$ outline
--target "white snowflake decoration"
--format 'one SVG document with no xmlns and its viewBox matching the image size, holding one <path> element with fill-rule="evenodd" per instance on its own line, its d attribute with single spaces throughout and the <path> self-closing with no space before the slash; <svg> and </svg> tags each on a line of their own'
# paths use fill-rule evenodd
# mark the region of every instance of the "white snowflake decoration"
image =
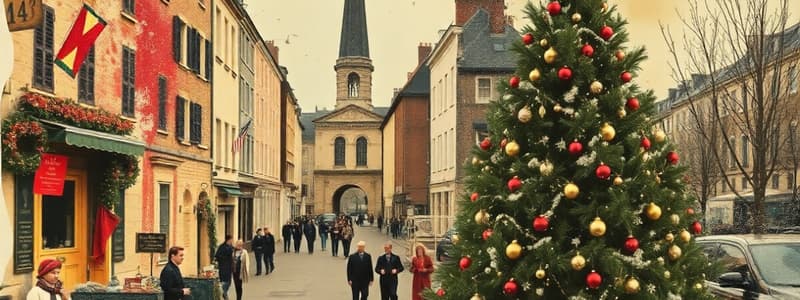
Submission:
<svg viewBox="0 0 800 300">
<path fill-rule="evenodd" d="M 576 248 L 580 246 L 581 242 L 580 238 L 577 237 L 572 239 L 571 244 L 575 246 Z"/>
<path fill-rule="evenodd" d="M 508 201 L 517 201 L 524 195 L 521 193 L 514 193 L 508 196 Z"/>
<path fill-rule="evenodd" d="M 591 165 L 595 162 L 597 153 L 593 151 L 591 152 L 586 154 L 580 157 L 576 162 L 578 165 L 586 167 Z"/>
<path fill-rule="evenodd" d="M 565 102 L 569 103 L 573 103 L 578 93 L 578 88 L 577 86 L 573 86 L 568 92 L 564 94 L 564 98 Z"/>
<path fill-rule="evenodd" d="M 566 150 L 566 143 L 562 138 L 562 140 L 555 144 L 556 148 L 562 150 Z"/>
<path fill-rule="evenodd" d="M 541 162 L 537 159 L 539 158 L 534 158 L 529 161 L 528 166 L 530 168 L 538 168 L 541 164 Z"/>
<path fill-rule="evenodd" d="M 656 290 L 656 286 L 653 284 L 648 284 L 646 288 L 647 291 L 652 294 L 655 293 Z"/>
</svg>

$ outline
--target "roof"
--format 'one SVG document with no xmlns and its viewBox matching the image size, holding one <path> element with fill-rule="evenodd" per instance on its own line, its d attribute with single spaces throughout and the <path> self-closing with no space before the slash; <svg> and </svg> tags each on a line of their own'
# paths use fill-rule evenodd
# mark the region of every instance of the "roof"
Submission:
<svg viewBox="0 0 800 300">
<path fill-rule="evenodd" d="M 369 50 L 367 28 L 365 8 L 365 0 L 345 0 L 342 25 L 342 29 L 340 37 L 340 42 L 339 57 L 369 57 Z"/>
<path fill-rule="evenodd" d="M 320 110 L 318 108 L 315 112 L 301 113 L 300 119 L 301 125 L 305 130 L 302 131 L 302 139 L 303 143 L 313 143 L 315 138 L 315 125 L 313 121 L 317 119 L 321 118 L 333 112 L 333 111 L 325 109 Z M 372 112 L 384 117 L 389 110 L 389 107 L 374 107 Z"/>
<path fill-rule="evenodd" d="M 506 25 L 504 33 L 500 34 L 495 34 L 491 32 L 490 19 L 489 13 L 484 9 L 480 9 L 464 24 L 461 39 L 461 43 L 463 51 L 463 55 L 458 64 L 459 70 L 478 71 L 506 71 L 513 72 L 516 68 L 516 62 L 517 56 L 510 49 L 512 44 L 520 38 L 520 33 L 510 25 Z"/>
<path fill-rule="evenodd" d="M 381 125 L 381 129 L 383 129 L 391 116 L 405 97 L 429 97 L 430 93 L 430 69 L 426 62 L 422 62 L 417 68 L 412 75 L 411 79 L 408 80 L 405 85 L 392 100 L 392 105 L 384 115 L 385 117 Z"/>
</svg>

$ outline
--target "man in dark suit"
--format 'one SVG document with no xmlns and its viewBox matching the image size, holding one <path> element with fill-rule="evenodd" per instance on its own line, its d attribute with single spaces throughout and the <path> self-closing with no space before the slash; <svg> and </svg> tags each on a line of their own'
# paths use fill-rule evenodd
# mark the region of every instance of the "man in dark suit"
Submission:
<svg viewBox="0 0 800 300">
<path fill-rule="evenodd" d="M 265 238 L 263 234 L 262 228 L 258 228 L 256 234 L 251 242 L 251 246 L 255 255 L 256 268 L 256 272 L 255 276 L 261 275 L 262 271 L 262 259 L 266 264 L 266 259 L 264 259 Z M 269 267 L 267 264 L 267 273 L 269 273 Z"/>
<path fill-rule="evenodd" d="M 398 298 L 397 294 L 398 280 L 397 275 L 404 270 L 400 257 L 392 253 L 392 244 L 388 242 L 384 245 L 385 254 L 379 257 L 376 262 L 375 271 L 380 275 L 381 300 L 397 300 Z"/>
<path fill-rule="evenodd" d="M 353 300 L 367 300 L 369 288 L 374 280 L 374 276 L 372 272 L 372 265 L 371 256 L 365 252 L 365 241 L 359 241 L 357 245 L 357 252 L 349 256 L 347 264 L 347 279 L 352 291 Z"/>
<path fill-rule="evenodd" d="M 274 260 L 275 246 L 275 239 L 271 232 L 270 232 L 269 228 L 265 227 L 264 230 L 264 257 L 266 268 L 266 274 L 269 274 L 275 270 Z"/>
<path fill-rule="evenodd" d="M 179 266 L 184 259 L 184 248 L 178 247 L 171 247 L 168 252 L 169 260 L 163 269 L 160 275 L 160 286 L 164 294 L 164 299 L 168 300 L 192 299 L 190 297 L 191 292 L 189 288 L 186 288 L 180 271 Z"/>
<path fill-rule="evenodd" d="M 284 242 L 284 253 L 287 253 L 291 251 L 291 250 L 292 226 L 291 221 L 288 221 L 282 228 L 282 235 Z"/>
</svg>

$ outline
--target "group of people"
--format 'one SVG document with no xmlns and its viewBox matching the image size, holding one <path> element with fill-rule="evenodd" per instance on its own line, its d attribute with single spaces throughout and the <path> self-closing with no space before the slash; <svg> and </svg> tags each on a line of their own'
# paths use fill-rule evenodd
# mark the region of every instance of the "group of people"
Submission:
<svg viewBox="0 0 800 300">
<path fill-rule="evenodd" d="M 347 268 L 347 283 L 351 288 L 353 300 L 366 300 L 369 294 L 369 288 L 374 280 L 373 271 L 378 274 L 382 300 L 390 299 L 397 300 L 398 274 L 404 271 L 404 267 L 399 256 L 392 253 L 392 244 L 388 242 L 384 245 L 384 254 L 378 257 L 373 270 L 371 254 L 365 252 L 366 243 L 360 240 L 357 245 L 357 251 L 348 257 Z M 434 270 L 433 261 L 427 254 L 426 248 L 421 244 L 416 244 L 415 249 L 415 254 L 412 259 L 410 270 L 413 274 L 412 289 L 412 300 L 422 300 L 421 292 L 431 286 L 431 274 Z"/>
<path fill-rule="evenodd" d="M 294 253 L 300 253 L 301 246 L 303 237 L 305 237 L 308 253 L 313 255 L 315 242 L 318 235 L 320 239 L 322 251 L 326 251 L 328 238 L 331 240 L 331 255 L 337 257 L 339 253 L 339 245 L 341 244 L 345 258 L 350 249 L 350 244 L 354 236 L 352 219 L 346 216 L 341 216 L 330 223 L 322 222 L 318 225 L 311 219 L 300 219 L 288 222 L 282 226 L 282 235 L 284 242 L 284 253 L 288 253 L 292 251 L 292 244 Z"/>
</svg>

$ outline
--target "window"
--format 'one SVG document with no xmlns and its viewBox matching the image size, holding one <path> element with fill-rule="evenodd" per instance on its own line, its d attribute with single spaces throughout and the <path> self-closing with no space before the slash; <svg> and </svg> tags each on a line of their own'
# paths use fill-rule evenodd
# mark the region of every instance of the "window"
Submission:
<svg viewBox="0 0 800 300">
<path fill-rule="evenodd" d="M 54 49 L 54 22 L 55 17 L 54 10 L 47 6 L 43 6 L 43 20 L 40 25 L 35 28 L 34 35 L 34 53 L 33 86 L 44 91 L 53 92 L 54 88 L 53 69 Z"/>
<path fill-rule="evenodd" d="M 491 98 L 491 78 L 478 78 L 478 89 L 476 103 L 488 103 Z"/>
<path fill-rule="evenodd" d="M 182 49 L 181 45 L 182 45 L 181 41 L 182 37 L 182 30 L 185 24 L 178 16 L 173 16 L 173 33 L 172 31 L 173 37 L 173 57 L 176 63 L 180 63 L 182 59 Z"/>
<path fill-rule="evenodd" d="M 337 137 L 335 140 L 334 148 L 335 152 L 335 165 L 338 166 L 344 166 L 345 164 L 345 139 L 342 137 Z"/>
<path fill-rule="evenodd" d="M 748 182 L 746 178 L 746 177 L 743 176 L 741 179 L 741 183 L 742 189 L 743 191 L 748 189 Z"/>
<path fill-rule="evenodd" d="M 190 105 L 190 142 L 193 144 L 201 144 L 202 140 L 202 107 L 200 104 L 191 102 Z"/>
<path fill-rule="evenodd" d="M 449 133 L 450 132 L 446 131 L 444 133 L 442 143 L 443 141 L 443 150 L 442 169 L 446 170 L 449 166 L 450 156 L 449 149 L 450 151 L 449 138 Z"/>
<path fill-rule="evenodd" d="M 201 76 L 205 74 L 206 79 L 210 79 L 211 51 L 211 43 L 203 38 L 198 30 L 188 25 L 177 16 L 173 16 L 173 57 L 175 62 L 183 65 L 196 74 Z"/>
<path fill-rule="evenodd" d="M 444 81 L 444 90 L 443 88 L 444 95 L 443 97 L 444 99 L 445 108 L 444 106 L 445 111 L 448 108 L 451 101 L 451 100 L 449 97 L 449 74 L 445 74 Z"/>
<path fill-rule="evenodd" d="M 122 83 L 122 114 L 126 116 L 132 117 L 134 116 L 135 98 L 135 51 L 127 47 L 123 47 Z"/>
<path fill-rule="evenodd" d="M 741 154 L 742 156 L 742 166 L 746 168 L 749 167 L 749 138 L 746 136 L 742 136 Z"/>
<path fill-rule="evenodd" d="M 359 91 L 360 79 L 357 73 L 350 73 L 348 76 L 348 97 L 351 98 L 357 98 L 359 95 Z"/>
<path fill-rule="evenodd" d="M 222 164 L 222 143 L 222 123 L 220 119 L 216 119 L 215 134 L 216 132 L 215 144 L 214 148 L 215 156 L 214 154 L 215 159 L 214 159 L 217 166 L 218 164 L 218 166 Z"/>
<path fill-rule="evenodd" d="M 134 15 L 135 11 L 135 1 L 133 0 L 123 0 L 123 12 L 127 13 L 131 15 Z"/>
<path fill-rule="evenodd" d="M 80 69 L 78 76 L 78 102 L 93 105 L 94 103 L 94 82 L 95 68 L 94 64 L 95 60 L 95 48 L 91 47 Z"/>
<path fill-rule="evenodd" d="M 158 129 L 162 130 L 166 130 L 167 128 L 166 104 L 167 100 L 167 79 L 163 76 L 158 76 L 158 108 L 159 114 Z"/>
<path fill-rule="evenodd" d="M 735 150 L 736 142 L 735 140 L 732 136 L 730 139 L 730 147 L 728 148 L 729 152 L 729 167 L 734 169 L 737 165 L 736 160 Z"/>
<path fill-rule="evenodd" d="M 745 84 L 742 88 L 741 93 L 742 109 L 745 114 L 749 113 L 748 112 L 749 101 L 748 100 L 748 89 L 746 85 Z"/>
<path fill-rule="evenodd" d="M 772 189 L 779 189 L 779 177 L 776 173 L 775 175 L 773 175 L 771 179 L 771 183 Z"/>
<path fill-rule="evenodd" d="M 176 138 L 182 142 L 185 138 L 185 99 L 180 96 L 176 96 Z"/>
<path fill-rule="evenodd" d="M 719 250 L 719 256 L 717 261 L 721 262 L 723 266 L 725 272 L 739 272 L 741 273 L 748 272 L 747 260 L 742 250 L 732 245 L 722 244 Z"/>
<path fill-rule="evenodd" d="M 165 183 L 160 183 L 159 186 L 159 233 L 166 234 L 169 238 L 170 224 L 170 207 L 171 203 L 170 198 L 170 185 Z M 167 256 L 163 256 L 159 261 L 166 261 Z"/>
<path fill-rule="evenodd" d="M 798 89 L 798 76 L 796 66 L 791 66 L 789 69 L 788 75 L 789 83 L 789 90 L 790 94 L 793 94 L 797 93 Z"/>
<path fill-rule="evenodd" d="M 360 166 L 366 166 L 367 164 L 367 142 L 366 138 L 362 137 L 358 138 L 356 143 L 357 165 Z"/>
<path fill-rule="evenodd" d="M 248 241 L 252 239 L 253 235 L 253 198 L 239 198 L 238 202 L 239 226 L 239 235 L 238 239 L 244 241 Z"/>
<path fill-rule="evenodd" d="M 790 174 L 787 174 L 787 189 L 792 190 L 793 190 L 795 186 L 795 182 L 794 177 L 792 173 L 788 173 Z"/>
</svg>

